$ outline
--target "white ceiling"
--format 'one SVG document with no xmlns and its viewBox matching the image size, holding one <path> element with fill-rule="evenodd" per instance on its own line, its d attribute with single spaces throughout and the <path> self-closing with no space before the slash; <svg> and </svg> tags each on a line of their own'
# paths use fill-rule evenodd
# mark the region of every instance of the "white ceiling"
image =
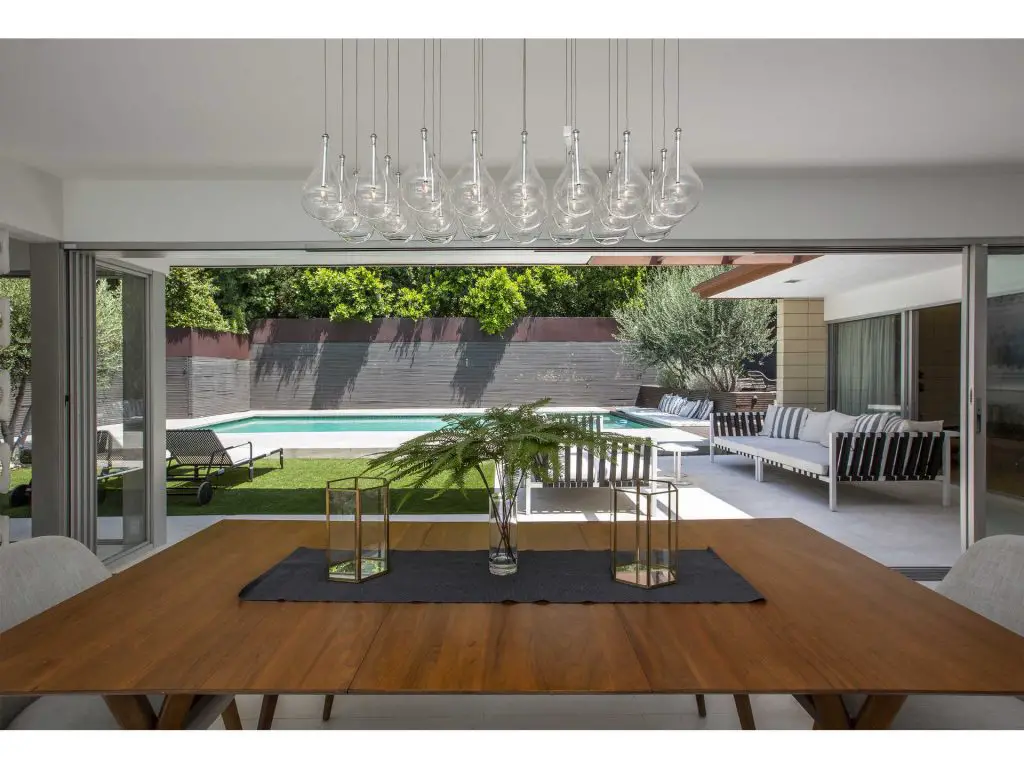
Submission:
<svg viewBox="0 0 1024 768">
<path fill-rule="evenodd" d="M 317 40 L 39 40 L 4 40 L 0 42 L 0 155 L 67 178 L 303 178 L 313 164 L 322 125 L 322 47 Z M 687 145 L 698 169 L 839 168 L 1024 164 L 1024 40 L 696 40 L 682 42 L 682 121 Z M 485 152 L 497 179 L 516 151 L 521 118 L 519 41 L 499 40 L 486 43 Z M 546 170 L 560 165 L 563 116 L 563 41 L 546 40 L 529 43 L 529 128 L 538 163 Z M 593 39 L 578 43 L 578 120 L 585 154 L 600 171 L 607 155 L 607 42 Z M 451 174 L 468 154 L 472 91 L 470 40 L 455 40 L 444 44 L 443 123 L 445 168 Z M 631 44 L 631 121 L 635 145 L 646 164 L 650 151 L 650 46 L 646 40 Z M 402 44 L 402 151 L 410 157 L 420 124 L 420 43 L 409 39 Z M 340 41 L 330 42 L 330 130 L 339 139 Z M 360 136 L 370 130 L 370 41 L 362 42 Z M 354 100 L 354 45 L 349 44 L 346 99 Z M 674 125 L 674 72 L 667 79 L 669 131 Z M 379 96 L 377 130 L 384 135 L 384 103 Z M 350 112 L 347 149 L 350 156 L 355 149 Z M 383 82 L 384 45 L 379 43 L 379 76 Z M 661 105 L 660 64 L 655 99 Z"/>
<path fill-rule="evenodd" d="M 771 275 L 716 295 L 717 298 L 820 298 L 871 285 L 928 273 L 960 265 L 961 253 L 829 253 L 805 263 L 791 267 Z"/>
</svg>

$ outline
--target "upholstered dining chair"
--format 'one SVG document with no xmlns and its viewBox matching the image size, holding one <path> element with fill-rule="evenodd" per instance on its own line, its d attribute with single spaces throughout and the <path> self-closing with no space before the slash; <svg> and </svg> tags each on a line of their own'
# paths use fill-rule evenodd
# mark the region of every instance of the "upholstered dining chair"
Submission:
<svg viewBox="0 0 1024 768">
<path fill-rule="evenodd" d="M 982 539 L 959 558 L 943 580 L 936 587 L 936 591 L 954 601 L 1024 637 L 1024 535 L 998 535 Z M 891 728 L 940 730 L 955 729 L 985 730 L 1000 729 L 1024 729 L 1024 700 L 1014 697 L 916 695 L 908 698 L 892 723 Z M 858 712 L 864 697 L 843 697 L 848 712 Z"/>
<path fill-rule="evenodd" d="M 88 548 L 73 539 L 55 536 L 43 536 L 0 546 L 0 633 L 110 578 L 110 572 Z M 38 697 L 0 697 L 0 729 L 118 729 L 118 724 L 101 696 L 90 695 L 53 695 Z M 242 728 L 233 696 L 212 697 L 192 715 L 186 726 L 191 729 L 206 729 L 221 715 L 227 728 Z M 150 696 L 154 712 L 161 712 L 162 696 Z"/>
</svg>

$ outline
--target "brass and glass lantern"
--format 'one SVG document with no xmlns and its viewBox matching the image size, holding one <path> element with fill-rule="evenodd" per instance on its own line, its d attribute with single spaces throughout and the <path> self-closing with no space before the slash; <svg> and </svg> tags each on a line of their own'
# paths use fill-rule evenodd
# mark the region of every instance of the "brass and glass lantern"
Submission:
<svg viewBox="0 0 1024 768">
<path fill-rule="evenodd" d="M 611 488 L 611 546 L 613 579 L 628 585 L 649 588 L 675 583 L 677 579 L 676 556 L 678 549 L 679 499 L 677 486 L 666 480 L 638 480 L 632 486 Z"/>
<path fill-rule="evenodd" d="M 328 481 L 326 489 L 326 515 L 328 538 L 327 565 L 327 578 L 331 581 L 357 583 L 386 574 L 389 568 L 389 481 L 383 478 L 363 476 Z"/>
</svg>

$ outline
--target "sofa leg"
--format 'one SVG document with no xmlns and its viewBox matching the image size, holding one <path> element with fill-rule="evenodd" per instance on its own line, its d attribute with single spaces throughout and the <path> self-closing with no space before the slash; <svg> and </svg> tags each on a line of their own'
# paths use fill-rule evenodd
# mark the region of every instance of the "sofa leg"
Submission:
<svg viewBox="0 0 1024 768">
<path fill-rule="evenodd" d="M 837 511 L 837 483 L 834 479 L 830 478 L 828 483 L 829 489 L 829 509 L 833 512 Z"/>
<path fill-rule="evenodd" d="M 755 459 L 754 470 L 755 482 L 763 482 L 763 460 L 759 459 Z"/>
</svg>

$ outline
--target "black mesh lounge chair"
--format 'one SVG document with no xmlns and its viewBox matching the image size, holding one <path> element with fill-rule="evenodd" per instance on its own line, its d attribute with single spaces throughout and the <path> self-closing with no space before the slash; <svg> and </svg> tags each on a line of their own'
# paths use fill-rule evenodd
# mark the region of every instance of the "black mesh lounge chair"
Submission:
<svg viewBox="0 0 1024 768">
<path fill-rule="evenodd" d="M 169 457 L 167 472 L 168 482 L 176 485 L 167 489 L 170 495 L 195 495 L 198 503 L 203 506 L 211 500 L 213 493 L 212 478 L 223 474 L 230 469 L 247 466 L 250 482 L 254 477 L 254 462 L 259 459 L 277 455 L 282 469 L 284 465 L 283 449 L 259 446 L 250 441 L 237 444 L 226 444 L 217 433 L 210 429 L 178 429 L 166 431 L 166 440 Z"/>
</svg>

